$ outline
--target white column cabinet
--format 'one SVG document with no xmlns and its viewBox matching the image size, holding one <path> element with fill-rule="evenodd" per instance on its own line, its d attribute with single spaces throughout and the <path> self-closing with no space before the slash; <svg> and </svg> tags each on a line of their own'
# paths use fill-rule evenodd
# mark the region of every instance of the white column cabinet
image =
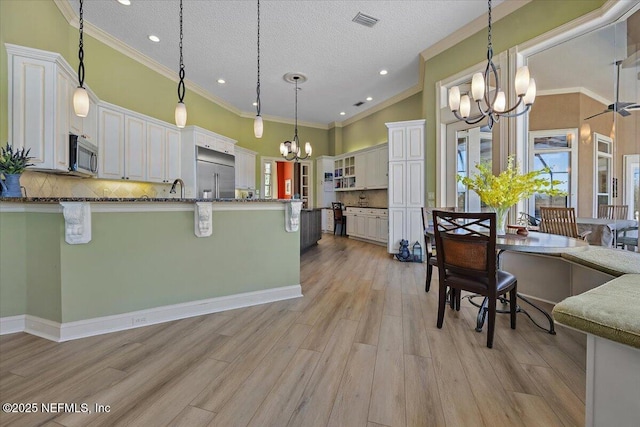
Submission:
<svg viewBox="0 0 640 427">
<path fill-rule="evenodd" d="M 124 144 L 125 148 L 124 163 L 124 178 L 139 181 L 146 181 L 146 125 L 145 121 L 135 117 L 125 116 L 125 140 Z"/>
<path fill-rule="evenodd" d="M 389 140 L 389 174 L 388 178 L 389 198 L 389 224 L 388 253 L 397 253 L 401 239 L 407 239 L 412 246 L 417 240 L 424 248 L 424 231 L 422 227 L 421 209 L 424 205 L 424 185 L 425 177 L 424 166 L 425 162 L 424 155 L 424 120 L 387 123 Z"/>
</svg>

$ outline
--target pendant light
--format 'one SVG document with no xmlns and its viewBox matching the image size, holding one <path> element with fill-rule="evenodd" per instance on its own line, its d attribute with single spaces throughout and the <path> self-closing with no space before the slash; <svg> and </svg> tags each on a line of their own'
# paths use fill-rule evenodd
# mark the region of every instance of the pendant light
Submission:
<svg viewBox="0 0 640 427">
<path fill-rule="evenodd" d="M 459 86 L 454 86 L 449 91 L 449 106 L 457 119 L 464 121 L 468 124 L 477 124 L 487 116 L 489 129 L 502 117 L 516 117 L 528 112 L 535 99 L 536 93 L 535 79 L 531 78 L 527 66 L 519 67 L 516 73 L 515 82 L 515 91 L 519 101 L 511 108 L 507 109 L 505 92 L 501 88 L 497 69 L 492 60 L 493 55 L 492 42 L 492 15 L 491 0 L 488 0 L 488 29 L 487 64 L 484 73 L 475 73 L 472 78 L 471 95 L 477 106 L 479 111 L 477 115 L 471 116 L 471 99 L 468 93 L 461 96 Z M 491 89 L 490 84 L 493 75 L 496 87 L 492 97 L 490 93 Z M 519 112 L 513 113 L 523 103 L 525 107 Z"/>
<path fill-rule="evenodd" d="M 179 100 L 175 110 L 175 120 L 177 128 L 184 128 L 187 121 L 187 110 L 183 101 L 185 93 L 185 85 L 184 80 L 185 76 L 185 72 L 183 60 L 183 5 L 182 0 L 180 0 L 180 13 L 179 17 L 180 25 L 180 32 L 179 51 L 180 55 L 179 62 L 179 78 L 180 78 L 177 91 Z"/>
<path fill-rule="evenodd" d="M 294 136 L 291 141 L 286 141 L 280 144 L 280 154 L 288 161 L 296 161 L 303 160 L 311 156 L 312 150 L 311 144 L 308 142 L 305 143 L 305 157 L 300 157 L 300 146 L 298 134 L 297 116 L 298 96 L 298 81 L 305 82 L 307 78 L 301 74 L 289 73 L 283 77 L 287 81 L 295 83 L 295 117 Z"/>
<path fill-rule="evenodd" d="M 254 134 L 256 138 L 262 138 L 263 132 L 263 120 L 261 116 L 260 84 L 260 0 L 258 0 L 257 3 L 257 84 L 256 91 L 257 95 L 256 106 L 257 112 L 256 116 L 254 120 Z"/>
<path fill-rule="evenodd" d="M 80 0 L 79 13 L 79 51 L 78 55 L 79 59 L 78 74 L 79 85 L 76 89 L 73 96 L 73 105 L 75 114 L 80 117 L 86 117 L 88 114 L 90 105 L 88 94 L 83 85 L 84 83 L 84 76 L 85 72 L 84 65 L 83 34 L 83 0 Z"/>
</svg>

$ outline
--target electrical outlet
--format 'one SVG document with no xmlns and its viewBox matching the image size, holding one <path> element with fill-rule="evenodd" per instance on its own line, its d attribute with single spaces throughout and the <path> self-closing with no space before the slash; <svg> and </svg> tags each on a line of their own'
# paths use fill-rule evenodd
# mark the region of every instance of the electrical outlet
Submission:
<svg viewBox="0 0 640 427">
<path fill-rule="evenodd" d="M 137 317 L 133 317 L 132 322 L 133 326 L 138 326 L 146 323 L 147 321 L 146 317 L 144 316 L 139 316 Z"/>
</svg>

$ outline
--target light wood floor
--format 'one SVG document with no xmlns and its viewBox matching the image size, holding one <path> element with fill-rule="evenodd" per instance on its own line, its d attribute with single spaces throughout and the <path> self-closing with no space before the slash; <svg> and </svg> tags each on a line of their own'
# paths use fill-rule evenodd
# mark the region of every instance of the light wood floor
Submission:
<svg viewBox="0 0 640 427">
<path fill-rule="evenodd" d="M 69 402 L 110 405 L 110 413 L 0 414 L 1 426 L 260 426 L 320 426 L 361 427 L 390 426 L 584 426 L 585 374 L 585 346 L 583 337 L 561 328 L 554 337 L 534 327 L 528 319 L 520 314 L 516 331 L 509 329 L 508 315 L 498 315 L 494 349 L 486 349 L 486 335 L 473 330 L 476 311 L 467 303 L 459 313 L 447 309 L 443 330 L 436 329 L 437 275 L 430 293 L 424 293 L 425 265 L 393 261 L 383 247 L 325 234 L 319 245 L 302 255 L 301 276 L 304 298 L 241 309 L 58 344 L 22 333 L 0 337 L 0 402 Z"/>
</svg>

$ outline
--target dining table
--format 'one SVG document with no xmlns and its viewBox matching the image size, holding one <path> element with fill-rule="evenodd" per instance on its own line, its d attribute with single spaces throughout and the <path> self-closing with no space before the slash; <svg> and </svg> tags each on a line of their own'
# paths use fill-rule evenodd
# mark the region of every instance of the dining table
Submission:
<svg viewBox="0 0 640 427">
<path fill-rule="evenodd" d="M 577 217 L 576 222 L 580 233 L 587 231 L 591 231 L 591 233 L 587 235 L 587 240 L 590 244 L 607 247 L 614 247 L 616 244 L 616 239 L 617 231 L 619 230 L 638 227 L 638 221 L 627 219 L 615 219 L 599 218 Z"/>
<path fill-rule="evenodd" d="M 507 233 L 496 237 L 497 259 L 499 268 L 501 263 L 500 256 L 505 251 L 539 254 L 559 254 L 578 251 L 583 251 L 589 249 L 589 243 L 583 240 L 554 234 L 529 231 L 527 235 Z M 544 315 L 549 323 L 548 327 L 539 324 L 522 306 L 518 305 L 516 311 L 524 314 L 538 327 L 553 335 L 556 335 L 553 318 L 545 309 L 537 305 L 524 295 L 517 293 L 518 298 Z M 472 300 L 479 295 L 468 295 L 468 300 L 479 309 L 477 317 L 476 331 L 481 332 L 486 318 L 488 299 L 485 297 L 480 305 Z M 435 236 L 434 227 L 430 226 L 425 229 L 425 240 L 430 240 Z M 508 304 L 508 299 L 500 298 L 502 304 Z M 500 313 L 509 313 L 509 310 L 496 310 Z"/>
</svg>

